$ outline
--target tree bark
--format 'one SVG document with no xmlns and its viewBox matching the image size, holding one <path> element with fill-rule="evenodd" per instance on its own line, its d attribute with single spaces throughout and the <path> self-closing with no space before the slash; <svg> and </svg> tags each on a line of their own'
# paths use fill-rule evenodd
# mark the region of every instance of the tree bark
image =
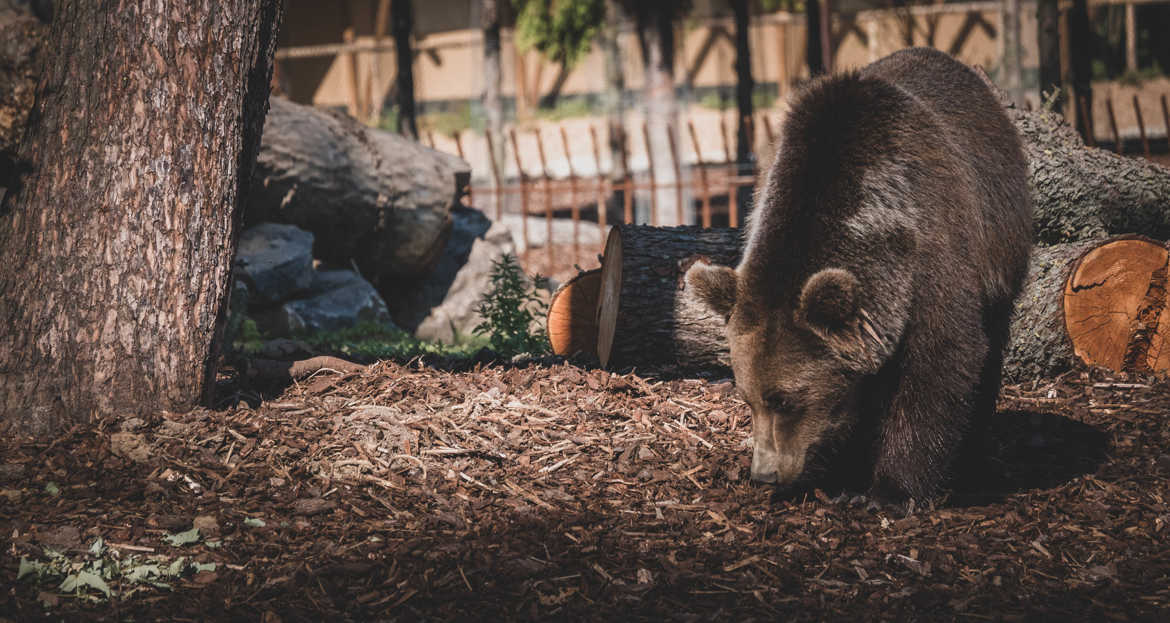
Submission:
<svg viewBox="0 0 1170 623">
<path fill-rule="evenodd" d="M 1123 157 L 1105 150 L 1086 147 L 1075 131 L 1065 123 L 1063 117 L 1043 110 L 1030 111 L 1008 106 L 1007 112 L 1021 135 L 1028 159 L 1030 183 L 1034 202 L 1034 223 L 1036 239 L 1043 244 L 1101 239 L 1110 235 L 1140 233 L 1159 239 L 1170 239 L 1170 170 L 1143 159 Z"/>
<path fill-rule="evenodd" d="M 412 0 L 393 0 L 391 5 L 392 21 L 392 35 L 395 40 L 397 75 L 396 79 L 397 131 L 414 140 L 418 140 L 413 73 L 413 53 L 411 39 L 414 24 Z"/>
<path fill-rule="evenodd" d="M 615 367 L 676 365 L 685 370 L 703 370 L 729 366 L 724 321 L 690 297 L 679 295 L 685 272 L 697 257 L 705 257 L 712 263 L 734 265 L 739 257 L 742 231 L 735 229 L 705 229 L 693 227 L 661 228 L 622 225 L 613 227 L 607 240 L 600 283 L 597 352 L 602 365 Z"/>
<path fill-rule="evenodd" d="M 0 207 L 0 337 L 0 418 L 14 428 L 44 436 L 95 415 L 190 409 L 212 393 L 242 198 L 247 194 L 265 116 L 281 3 L 275 0 L 127 3 L 115 9 L 104 3 L 63 0 L 56 7 L 30 127 L 21 145 L 21 157 L 31 168 L 21 188 Z"/>
</svg>

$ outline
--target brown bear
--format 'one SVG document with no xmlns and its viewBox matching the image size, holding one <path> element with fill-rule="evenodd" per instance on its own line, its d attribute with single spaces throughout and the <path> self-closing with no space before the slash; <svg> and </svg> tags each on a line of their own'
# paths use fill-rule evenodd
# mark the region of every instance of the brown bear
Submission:
<svg viewBox="0 0 1170 623">
<path fill-rule="evenodd" d="M 994 412 L 1013 302 L 1026 275 L 1032 232 L 1026 162 L 1017 133 L 994 94 L 975 72 L 940 51 L 921 48 L 899 51 L 860 70 L 815 80 L 792 97 L 774 162 L 757 191 L 754 211 L 748 220 L 743 258 L 735 270 L 697 262 L 686 274 L 686 289 L 726 319 L 735 382 L 753 411 L 753 479 L 787 486 L 802 485 L 842 464 L 866 466 L 854 473 L 875 497 L 886 499 L 927 498 L 937 493 L 973 426 Z"/>
</svg>

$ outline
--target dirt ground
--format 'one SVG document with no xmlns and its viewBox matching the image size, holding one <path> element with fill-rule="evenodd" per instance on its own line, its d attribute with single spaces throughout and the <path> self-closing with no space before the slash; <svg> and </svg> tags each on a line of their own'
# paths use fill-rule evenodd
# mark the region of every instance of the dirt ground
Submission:
<svg viewBox="0 0 1170 623">
<path fill-rule="evenodd" d="M 53 620 L 622 620 L 1166 620 L 1170 613 L 1170 424 L 1170 383 L 1125 383 L 1084 372 L 1004 391 L 986 461 L 964 471 L 949 498 L 907 514 L 818 491 L 791 501 L 748 481 L 750 415 L 728 381 L 621 375 L 560 363 L 479 367 L 461 372 L 383 362 L 357 374 L 320 373 L 251 409 L 244 401 L 228 408 L 81 425 L 50 443 L 0 439 L 0 621 Z M 97 537 L 123 555 L 189 556 L 217 567 L 124 599 L 95 603 L 64 595 L 57 586 L 16 579 L 21 558 L 38 559 L 48 546 L 79 558 Z M 199 543 L 172 547 L 163 537 L 201 525 Z"/>
</svg>

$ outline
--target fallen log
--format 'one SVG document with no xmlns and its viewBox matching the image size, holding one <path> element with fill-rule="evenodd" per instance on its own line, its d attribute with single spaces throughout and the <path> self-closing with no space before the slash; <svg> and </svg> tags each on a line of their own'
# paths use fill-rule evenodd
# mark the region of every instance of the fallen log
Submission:
<svg viewBox="0 0 1170 623">
<path fill-rule="evenodd" d="M 1087 240 L 1100 240 L 1109 236 L 1138 232 L 1163 240 L 1170 239 L 1170 170 L 1144 159 L 1125 157 L 1096 147 L 1087 147 L 1081 137 L 1062 116 L 1042 107 L 1037 110 L 1025 110 L 1014 105 L 1008 95 L 994 83 L 980 66 L 974 69 L 998 97 L 1021 137 L 1029 168 L 1029 182 L 1034 204 L 1035 241 L 1046 245 Z"/>
<path fill-rule="evenodd" d="M 272 96 L 245 215 L 248 224 L 270 221 L 296 225 L 315 234 L 314 257 L 335 266 L 350 266 L 355 261 L 363 277 L 375 284 L 388 299 L 393 293 L 387 288 L 398 280 L 415 280 L 431 269 L 444 248 L 451 228 L 450 208 L 458 202 L 471 176 L 466 162 L 393 133 L 370 128 L 345 115 L 323 111 Z"/>
<path fill-rule="evenodd" d="M 1005 355 L 1004 374 L 1006 381 L 1017 382 L 1058 374 L 1082 363 L 1134 374 L 1165 373 L 1170 370 L 1170 348 L 1162 348 L 1170 334 L 1170 315 L 1166 311 L 1167 247 L 1162 243 L 1137 234 L 1101 240 L 1061 244 L 1034 249 L 1027 284 L 1017 303 L 1012 324 L 1012 337 Z"/>
<path fill-rule="evenodd" d="M 742 231 L 737 229 L 704 229 L 693 227 L 661 228 L 623 225 L 612 228 L 606 243 L 600 281 L 597 352 L 602 365 L 617 367 L 675 365 L 685 369 L 704 369 L 729 365 L 723 320 L 689 297 L 679 296 L 687 268 L 700 257 L 717 264 L 732 265 L 738 261 Z"/>
<path fill-rule="evenodd" d="M 1170 347 L 1163 347 L 1170 335 L 1170 314 L 1167 309 L 1167 246 L 1144 236 L 1129 235 L 1100 240 L 1035 247 L 1030 273 L 1013 317 L 1012 340 L 1005 354 L 1004 377 L 1013 382 L 1056 375 L 1082 363 L 1138 374 L 1170 372 Z M 599 284 L 597 353 L 603 365 L 617 368 L 671 366 L 686 370 L 724 369 L 728 365 L 724 321 L 687 296 L 682 278 L 690 264 L 702 257 L 711 262 L 731 266 L 737 262 L 741 240 L 739 229 L 655 228 L 623 225 L 613 229 L 607 242 Z"/>
</svg>

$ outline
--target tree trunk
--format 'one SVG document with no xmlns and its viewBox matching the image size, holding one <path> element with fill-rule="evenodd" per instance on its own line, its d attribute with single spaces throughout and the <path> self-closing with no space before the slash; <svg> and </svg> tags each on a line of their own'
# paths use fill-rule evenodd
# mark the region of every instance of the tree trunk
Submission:
<svg viewBox="0 0 1170 623">
<path fill-rule="evenodd" d="M 484 85 L 482 102 L 486 119 L 485 131 L 491 135 L 492 152 L 488 155 L 494 160 L 493 170 L 504 171 L 504 161 L 503 112 L 501 97 L 501 85 L 502 75 L 500 29 L 500 0 L 481 0 L 481 23 L 483 38 L 483 75 Z"/>
<path fill-rule="evenodd" d="M 711 369 L 729 365 L 723 320 L 689 297 L 678 295 L 686 271 L 695 258 L 701 256 L 716 264 L 733 265 L 738 261 L 742 232 L 737 229 L 705 229 L 690 227 L 667 228 L 621 225 L 612 229 L 606 244 L 600 283 L 597 353 L 603 366 L 621 367 L 678 365 L 682 369 Z"/>
<path fill-rule="evenodd" d="M 1012 101 L 1018 105 L 1022 105 L 1021 78 L 1021 19 L 1020 0 L 1001 0 L 1001 7 L 1000 11 L 1001 19 L 1001 79 L 1004 87 L 1010 95 Z"/>
<path fill-rule="evenodd" d="M 1029 276 L 1018 300 L 1004 366 L 1005 379 L 1015 382 L 1056 375 L 1084 362 L 1126 372 L 1163 373 L 1170 369 L 1170 350 L 1162 347 L 1170 332 L 1170 315 L 1167 311 L 1167 246 L 1138 235 L 1034 248 Z M 717 264 L 735 266 L 742 240 L 739 230 L 617 226 L 608 239 L 599 284 L 597 351 L 602 365 L 645 367 L 675 366 L 684 370 L 721 370 L 728 366 L 724 321 L 684 293 L 683 274 L 700 255 Z M 580 300 L 589 300 L 591 292 L 578 292 Z"/>
<path fill-rule="evenodd" d="M 816 77 L 827 71 L 823 49 L 821 21 L 822 17 L 820 3 L 826 0 L 805 0 L 806 32 L 806 56 L 810 77 Z"/>
<path fill-rule="evenodd" d="M 605 59 L 606 88 L 605 93 L 605 107 L 608 142 L 611 165 L 609 179 L 615 183 L 622 181 L 628 174 L 622 148 L 623 142 L 624 115 L 626 107 L 624 71 L 620 42 L 621 31 L 628 18 L 620 2 L 611 0 L 607 3 L 606 22 L 602 31 L 602 43 Z"/>
<path fill-rule="evenodd" d="M 645 84 L 643 89 L 647 128 L 649 133 L 650 149 L 660 157 L 653 158 L 655 182 L 661 187 L 654 191 L 656 198 L 657 214 L 645 220 L 660 225 L 679 225 L 679 212 L 674 191 L 668 186 L 675 182 L 674 169 L 668 157 L 661 157 L 670 152 L 670 133 L 679 136 L 675 131 L 677 110 L 673 76 L 674 48 L 673 10 L 662 9 L 654 11 L 642 11 L 638 13 L 638 30 L 644 67 Z M 682 217 L 686 223 L 691 219 L 684 208 Z"/>
<path fill-rule="evenodd" d="M 1089 143 L 1096 142 L 1090 135 L 1092 131 L 1092 106 L 1093 102 L 1091 66 L 1092 56 L 1092 38 L 1089 24 L 1087 0 L 1073 0 L 1068 16 L 1071 59 L 1071 69 L 1073 88 L 1073 96 L 1076 102 L 1076 129 Z"/>
<path fill-rule="evenodd" d="M 1037 0 L 1037 37 L 1039 52 L 1039 88 L 1038 95 L 1042 104 L 1047 94 L 1055 90 L 1056 94 L 1053 110 L 1063 112 L 1065 98 L 1062 91 L 1060 47 L 1060 30 L 1059 26 L 1060 12 L 1058 0 Z"/>
<path fill-rule="evenodd" d="M 46 436 L 95 415 L 143 413 L 162 408 L 182 411 L 208 399 L 214 389 L 218 340 L 227 301 L 230 266 L 236 243 L 241 199 L 246 196 L 264 122 L 281 4 L 275 0 L 226 0 L 215 3 L 126 3 L 115 10 L 104 3 L 64 0 L 56 7 L 30 127 L 22 140 L 21 158 L 31 169 L 0 211 L 0 349 L 0 418 L 17 429 Z"/>
<path fill-rule="evenodd" d="M 1100 239 L 1111 235 L 1138 232 L 1160 239 L 1170 238 L 1170 170 L 1143 159 L 1123 157 L 1105 150 L 1086 147 L 1079 136 L 1059 115 L 1041 110 L 1031 111 L 1010 107 L 1006 110 L 1021 135 L 1029 164 L 1029 174 L 1034 202 L 1034 223 L 1036 239 L 1043 244 Z"/>
<path fill-rule="evenodd" d="M 417 141 L 419 135 L 417 125 L 413 73 L 413 53 L 411 39 L 414 24 L 413 15 L 412 0 L 393 0 L 391 8 L 392 18 L 392 35 L 395 40 L 397 75 L 396 79 L 397 131 Z"/>
<path fill-rule="evenodd" d="M 752 95 L 754 90 L 754 83 L 751 67 L 749 32 L 750 22 L 750 7 L 749 0 L 732 0 L 734 13 L 736 54 L 735 69 L 737 78 L 736 87 L 736 96 L 738 116 L 737 131 L 737 161 L 740 174 L 750 174 L 754 166 L 754 156 L 752 147 L 751 124 L 753 113 Z"/>
</svg>

